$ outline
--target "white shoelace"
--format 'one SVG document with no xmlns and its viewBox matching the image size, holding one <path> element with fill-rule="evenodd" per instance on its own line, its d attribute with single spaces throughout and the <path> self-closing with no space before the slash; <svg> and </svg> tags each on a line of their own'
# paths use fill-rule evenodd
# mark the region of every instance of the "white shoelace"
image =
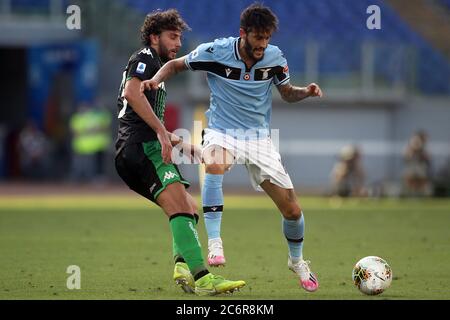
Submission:
<svg viewBox="0 0 450 320">
<path fill-rule="evenodd" d="M 310 269 L 309 267 L 310 261 L 301 260 L 297 263 L 295 263 L 295 264 L 290 261 L 289 262 L 290 267 L 300 276 L 302 280 L 308 280 L 310 276 Z"/>
<path fill-rule="evenodd" d="M 211 255 L 215 255 L 215 256 L 219 255 L 223 255 L 223 246 L 221 241 L 213 241 L 215 242 L 211 242 L 208 247 L 210 254 Z"/>
</svg>

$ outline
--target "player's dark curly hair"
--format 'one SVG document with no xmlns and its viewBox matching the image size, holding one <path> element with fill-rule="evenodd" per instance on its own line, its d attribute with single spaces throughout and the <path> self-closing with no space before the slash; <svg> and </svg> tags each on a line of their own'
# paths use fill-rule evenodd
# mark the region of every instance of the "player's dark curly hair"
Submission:
<svg viewBox="0 0 450 320">
<path fill-rule="evenodd" d="M 260 3 L 257 2 L 252 4 L 248 7 L 241 13 L 240 20 L 240 27 L 247 33 L 252 31 L 261 32 L 273 32 L 277 31 L 278 27 L 278 19 L 274 13 L 267 7 Z"/>
<path fill-rule="evenodd" d="M 149 46 L 151 45 L 149 37 L 151 34 L 158 35 L 162 32 L 166 30 L 174 30 L 184 32 L 182 31 L 190 30 L 190 28 L 186 22 L 182 18 L 178 11 L 175 9 L 169 9 L 165 11 L 159 9 L 152 12 L 147 15 L 141 28 L 141 40 L 144 45 Z"/>
</svg>

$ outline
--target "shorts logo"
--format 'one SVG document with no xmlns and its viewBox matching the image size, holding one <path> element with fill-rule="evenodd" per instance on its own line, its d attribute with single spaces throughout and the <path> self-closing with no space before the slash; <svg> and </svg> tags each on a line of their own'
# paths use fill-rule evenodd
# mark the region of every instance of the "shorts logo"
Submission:
<svg viewBox="0 0 450 320">
<path fill-rule="evenodd" d="M 149 191 L 150 189 L 150 193 L 153 192 L 153 191 L 157 184 L 155 183 L 150 187 Z"/>
<path fill-rule="evenodd" d="M 164 177 L 163 182 L 167 181 L 165 180 L 170 180 L 176 177 L 177 177 L 179 176 L 171 171 L 166 171 Z"/>
<path fill-rule="evenodd" d="M 250 74 L 246 73 L 243 78 L 244 80 L 248 81 L 250 78 Z"/>
<path fill-rule="evenodd" d="M 143 74 L 146 68 L 146 64 L 141 62 L 140 61 L 136 69 L 137 74 L 138 73 Z"/>
</svg>

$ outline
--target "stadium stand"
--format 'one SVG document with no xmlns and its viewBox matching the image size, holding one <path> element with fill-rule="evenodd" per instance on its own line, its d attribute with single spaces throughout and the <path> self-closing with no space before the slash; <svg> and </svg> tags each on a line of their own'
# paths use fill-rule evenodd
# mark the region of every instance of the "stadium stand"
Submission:
<svg viewBox="0 0 450 320">
<path fill-rule="evenodd" d="M 360 67 L 362 44 L 369 41 L 377 44 L 375 58 L 377 72 L 376 77 L 389 84 L 399 77 L 402 72 L 407 72 L 407 64 L 409 60 L 403 58 L 406 54 L 417 60 L 416 80 L 415 87 L 425 94 L 444 94 L 450 92 L 450 66 L 445 57 L 411 29 L 389 5 L 380 0 L 362 0 L 358 1 L 338 0 L 318 0 L 314 1 L 301 0 L 297 1 L 265 1 L 276 13 L 280 20 L 280 29 L 272 41 L 282 47 L 289 59 L 291 71 L 304 72 L 305 51 L 308 41 L 318 41 L 320 73 L 335 73 L 339 74 L 357 72 Z M 206 41 L 223 36 L 236 35 L 239 25 L 239 15 L 242 9 L 254 1 L 248 0 L 231 1 L 221 0 L 214 1 L 200 0 L 193 2 L 181 1 L 175 5 L 173 1 L 161 0 L 150 1 L 142 0 L 121 0 L 126 4 L 144 13 L 160 8 L 164 9 L 175 7 L 180 11 L 192 28 L 192 33 L 186 37 L 198 41 Z M 370 30 L 366 28 L 367 7 L 374 4 L 381 8 L 382 18 L 382 30 Z M 412 52 L 407 48 L 416 48 L 416 52 Z M 449 0 L 440 0 L 447 5 Z M 295 32 L 295 39 L 291 36 Z"/>
<path fill-rule="evenodd" d="M 445 6 L 449 11 L 450 9 L 450 0 L 440 0 L 438 1 L 442 4 L 441 5 Z"/>
<path fill-rule="evenodd" d="M 305 74 L 307 66 L 307 50 L 312 42 L 316 45 L 318 57 L 318 73 L 322 76 L 342 80 L 344 75 L 348 80 L 361 74 L 364 45 L 369 43 L 374 51 L 374 79 L 380 87 L 390 87 L 402 82 L 411 90 L 425 94 L 450 94 L 450 64 L 444 54 L 413 30 L 402 18 L 398 11 L 386 1 L 378 0 L 319 0 L 275 1 L 269 0 L 264 2 L 276 12 L 280 20 L 280 31 L 274 35 L 272 42 L 283 49 L 293 73 Z M 209 41 L 219 37 L 236 35 L 239 27 L 239 15 L 242 9 L 251 4 L 254 0 L 218 0 L 214 1 L 204 0 L 190 1 L 148 0 L 117 0 L 113 3 L 125 5 L 141 14 L 145 14 L 158 8 L 164 9 L 176 7 L 181 13 L 192 28 L 192 32 L 186 34 L 186 38 L 191 47 L 200 42 Z M 12 12 L 37 13 L 47 11 L 52 7 L 52 0 L 9 0 Z M 367 8 L 371 5 L 378 5 L 381 9 L 382 26 L 380 30 L 370 30 L 366 28 Z M 450 0 L 436 0 L 444 7 L 450 8 Z M 60 1 L 58 7 L 63 8 L 69 1 Z"/>
<path fill-rule="evenodd" d="M 14 1 L 8 1 L 11 11 L 17 14 L 25 14 L 29 15 L 42 14 L 46 14 L 50 13 L 51 9 L 55 8 L 59 9 L 64 8 L 68 5 L 69 1 L 65 0 L 61 1 L 53 1 L 53 7 L 52 4 L 52 0 L 14 0 Z"/>
<path fill-rule="evenodd" d="M 328 175 L 340 146 L 356 142 L 363 150 L 369 183 L 380 187 L 385 180 L 390 195 L 398 194 L 401 169 L 401 148 L 410 134 L 419 128 L 427 130 L 432 138 L 430 146 L 436 170 L 448 162 L 448 126 L 449 62 L 439 47 L 420 31 L 420 26 L 430 27 L 427 23 L 406 19 L 407 10 L 392 5 L 396 0 L 261 0 L 274 10 L 280 19 L 280 28 L 271 42 L 283 49 L 290 65 L 292 83 L 301 85 L 314 81 L 324 88 L 326 95 L 322 100 L 307 100 L 295 108 L 280 101 L 278 94 L 274 93 L 274 128 L 283 128 L 283 151 L 288 166 L 292 168 L 293 178 L 310 191 L 321 190 L 329 181 Z M 78 82 L 73 78 L 74 70 L 85 70 L 72 64 L 73 68 L 54 68 L 61 72 L 52 80 L 48 67 L 42 70 L 48 85 L 54 88 L 40 100 L 34 99 L 28 83 L 28 75 L 34 75 L 32 61 L 25 59 L 34 55 L 41 46 L 54 48 L 81 43 L 97 43 L 100 57 L 91 70 L 97 69 L 102 81 L 93 81 L 99 88 L 90 91 L 98 97 L 102 104 L 116 111 L 116 96 L 124 65 L 130 55 L 139 45 L 139 30 L 145 14 L 158 8 L 165 9 L 176 6 L 193 29 L 185 33 L 180 55 L 188 53 L 199 43 L 224 36 L 234 36 L 238 34 L 240 11 L 255 0 L 170 0 L 0 0 L 0 43 L 4 53 L 15 59 L 1 59 L 5 68 L 14 66 L 12 85 L 2 92 L 2 100 L 15 106 L 13 112 L 5 113 L 0 121 L 0 178 L 12 179 L 21 176 L 17 168 L 19 157 L 15 157 L 15 141 L 18 130 L 29 114 L 40 120 L 51 116 L 52 123 L 63 124 L 75 102 L 75 93 L 89 91 L 77 89 Z M 184 73 L 170 82 L 170 103 L 181 106 L 179 110 L 180 127 L 191 128 L 193 114 L 208 103 L 208 91 L 201 73 Z M 58 167 L 48 178 L 63 177 L 68 158 L 58 146 L 66 144 L 56 130 L 48 136 L 56 150 L 54 160 Z M 69 4 L 79 5 L 82 10 L 82 29 L 78 31 L 66 29 L 66 9 Z M 381 30 L 366 29 L 367 7 L 374 4 L 381 8 Z M 450 0 L 419 0 L 433 10 L 445 17 Z M 238 171 L 230 179 L 235 186 L 248 186 L 247 176 Z M 199 180 L 197 168 L 186 168 L 188 178 L 195 182 Z M 42 100 L 51 102 L 52 108 L 40 108 L 36 103 Z M 60 101 L 61 119 L 52 116 Z M 117 178 L 116 172 L 107 164 L 111 177 Z M 409 6 L 419 1 L 411 0 Z"/>
</svg>

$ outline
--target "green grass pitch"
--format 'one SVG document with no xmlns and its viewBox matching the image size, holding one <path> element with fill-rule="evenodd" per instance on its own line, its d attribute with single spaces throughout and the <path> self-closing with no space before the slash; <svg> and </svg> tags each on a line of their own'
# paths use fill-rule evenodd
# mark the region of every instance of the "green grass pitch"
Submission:
<svg viewBox="0 0 450 320">
<path fill-rule="evenodd" d="M 305 215 L 306 229 L 304 251 L 304 257 L 312 262 L 312 270 L 318 274 L 320 289 L 314 293 L 307 293 L 300 288 L 294 274 L 287 269 L 287 247 L 282 234 L 279 214 L 268 198 L 256 196 L 226 196 L 222 228 L 227 263 L 227 267 L 211 270 L 228 278 L 245 280 L 248 284 L 241 291 L 230 296 L 217 296 L 212 299 L 450 299 L 450 200 L 432 200 L 418 199 L 390 200 L 310 198 L 306 197 L 300 199 Z M 195 296 L 183 293 L 172 281 L 171 239 L 168 222 L 162 211 L 142 198 L 130 195 L 86 196 L 30 196 L 0 197 L 0 299 L 200 299 Z M 386 259 L 392 268 L 394 277 L 391 287 L 378 297 L 363 296 L 352 284 L 351 273 L 354 264 L 361 258 L 370 255 L 377 255 Z M 65 272 L 70 264 L 81 268 L 81 290 L 68 290 L 65 283 L 70 275 Z M 199 223 L 199 233 L 206 256 L 206 237 L 203 221 Z"/>
</svg>

